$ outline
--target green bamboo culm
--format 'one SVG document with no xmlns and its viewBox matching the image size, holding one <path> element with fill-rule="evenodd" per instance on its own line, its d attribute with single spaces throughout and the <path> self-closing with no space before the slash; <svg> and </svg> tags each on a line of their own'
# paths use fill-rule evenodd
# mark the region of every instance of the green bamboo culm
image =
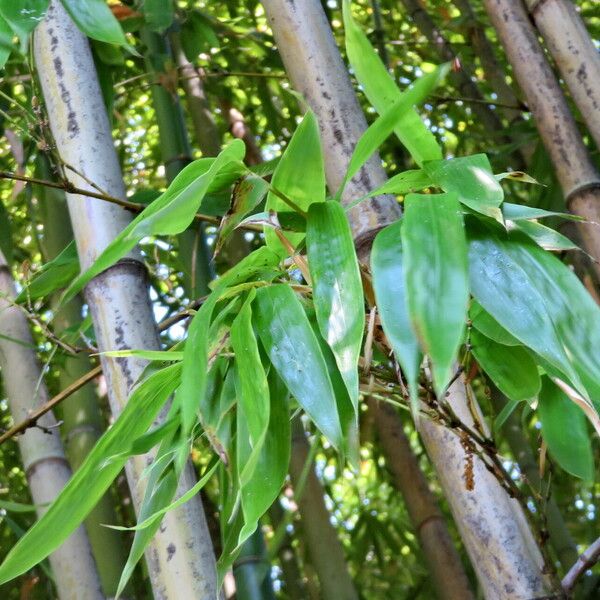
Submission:
<svg viewBox="0 0 600 600">
<path fill-rule="evenodd" d="M 59 408 L 59 415 L 63 422 L 61 429 L 65 445 L 65 450 L 73 472 L 78 469 L 105 429 L 105 424 L 99 406 L 97 394 L 92 383 L 88 383 L 63 402 Z M 104 594 L 109 597 L 115 596 L 121 572 L 125 563 L 125 550 L 122 534 L 103 525 L 117 523 L 114 494 L 110 489 L 101 499 L 86 520 L 85 524 L 100 578 Z M 45 262 L 54 259 L 73 239 L 64 191 L 56 189 L 39 187 L 36 191 L 39 207 L 40 219 L 44 227 L 40 241 L 41 251 Z M 64 389 L 92 369 L 90 359 L 84 352 L 73 355 L 66 354 L 59 375 L 59 388 Z M 68 329 L 78 326 L 82 319 L 82 299 L 78 296 L 55 313 L 53 321 L 54 330 L 59 336 Z M 53 179 L 46 156 L 39 154 L 36 160 L 37 175 L 42 179 Z M 55 297 L 52 304 L 59 300 Z"/>
<path fill-rule="evenodd" d="M 152 99 L 159 131 L 161 156 L 165 169 L 167 181 L 171 182 L 176 176 L 191 160 L 191 149 L 182 110 L 176 90 L 167 90 L 160 82 L 160 73 L 164 73 L 169 66 L 173 67 L 173 56 L 168 39 L 164 36 L 144 28 L 141 32 L 142 41 L 146 47 L 145 59 L 148 70 L 154 75 L 155 83 L 152 87 Z M 266 556 L 264 539 L 261 531 L 258 529 L 242 546 L 239 557 L 233 570 L 236 583 L 236 597 L 240 600 L 269 600 L 274 598 L 269 565 Z M 179 236 L 179 252 L 185 273 L 184 285 L 186 293 L 193 298 L 208 293 L 208 284 L 215 275 L 211 265 L 203 226 L 196 224 Z"/>
</svg>

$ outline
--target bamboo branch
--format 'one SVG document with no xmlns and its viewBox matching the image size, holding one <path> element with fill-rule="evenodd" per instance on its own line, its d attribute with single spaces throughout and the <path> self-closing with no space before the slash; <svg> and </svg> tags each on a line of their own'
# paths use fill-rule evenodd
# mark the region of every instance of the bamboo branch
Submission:
<svg viewBox="0 0 600 600">
<path fill-rule="evenodd" d="M 591 567 L 600 560 L 600 538 L 598 538 L 584 551 L 562 580 L 562 588 L 566 594 L 570 594 L 579 578 Z"/>
</svg>

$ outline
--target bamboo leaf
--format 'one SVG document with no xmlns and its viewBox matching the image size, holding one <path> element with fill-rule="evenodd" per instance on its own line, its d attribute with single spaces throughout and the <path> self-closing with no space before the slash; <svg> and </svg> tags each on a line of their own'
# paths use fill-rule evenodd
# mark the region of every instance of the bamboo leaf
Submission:
<svg viewBox="0 0 600 600">
<path fill-rule="evenodd" d="M 210 327 L 214 309 L 227 287 L 238 284 L 266 267 L 277 265 L 279 258 L 265 246 L 249 255 L 215 282 L 215 288 L 191 321 L 185 345 L 181 385 L 177 391 L 175 399 L 181 405 L 182 435 L 187 436 L 195 421 L 206 391 L 208 363 L 209 335 Z"/>
<path fill-rule="evenodd" d="M 554 300 L 539 288 L 532 276 L 540 266 L 533 257 L 521 256 L 527 267 L 527 272 L 515 257 L 523 246 L 527 247 L 527 255 L 536 245 L 526 239 L 501 239 L 492 232 L 472 223 L 469 238 L 469 271 L 472 293 L 485 310 L 505 329 L 527 347 L 556 368 L 581 389 L 581 381 L 567 355 L 552 317 L 558 318 L 560 310 L 566 310 L 565 317 L 571 320 L 572 308 L 561 301 L 550 313 L 545 300 Z M 539 248 L 542 257 L 553 257 Z M 589 330 L 584 337 L 591 341 Z M 562 274 L 562 269 L 556 267 L 557 274 Z M 598 325 L 593 325 L 594 329 L 598 330 Z"/>
<path fill-rule="evenodd" d="M 471 350 L 481 368 L 485 371 L 497 388 L 512 401 L 531 401 L 536 398 L 540 390 L 541 382 L 537 367 L 530 353 L 522 346 L 506 346 L 497 343 L 481 334 L 477 329 L 472 329 L 471 334 Z"/>
<path fill-rule="evenodd" d="M 317 320 L 322 335 L 331 348 L 355 410 L 358 411 L 359 384 L 358 379 L 358 364 L 363 334 L 365 316 L 364 307 L 364 299 L 359 268 L 349 223 L 343 208 L 338 202 L 331 201 L 312 205 L 309 210 L 307 223 L 306 242 L 308 260 L 313 286 L 313 297 Z"/>
<path fill-rule="evenodd" d="M 323 202 L 325 198 L 325 175 L 320 137 L 317 120 L 313 112 L 308 111 L 294 133 L 274 172 L 271 186 L 290 199 L 305 212 L 313 202 Z M 288 254 L 274 231 L 267 228 L 265 232 L 265 239 L 268 246 L 275 251 L 282 255 Z M 289 206 L 272 191 L 267 195 L 266 210 L 279 211 L 289 210 Z M 286 237 L 294 247 L 304 238 L 304 233 L 284 233 Z"/>
<path fill-rule="evenodd" d="M 87 36 L 100 41 L 114 44 L 128 46 L 127 42 L 121 26 L 104 0 L 61 0 L 63 5 L 73 20 L 82 32 L 84 32 Z"/>
<path fill-rule="evenodd" d="M 201 206 L 205 194 L 211 190 L 211 185 L 215 185 L 219 175 L 224 175 L 223 185 L 230 181 L 233 163 L 233 172 L 239 173 L 241 169 L 245 169 L 241 162 L 245 151 L 243 141 L 235 140 L 224 149 L 216 159 L 202 159 L 191 164 L 177 176 L 167 190 L 132 221 L 104 250 L 92 265 L 75 280 L 64 293 L 61 303 L 65 303 L 72 298 L 94 277 L 112 265 L 128 253 L 146 235 L 172 235 L 180 233 L 188 227 Z"/>
<path fill-rule="evenodd" d="M 117 358 L 124 357 L 136 357 L 144 360 L 153 361 L 179 361 L 183 360 L 183 351 L 174 351 L 170 350 L 164 351 L 139 350 L 135 349 L 130 349 L 126 350 L 120 350 L 100 352 L 99 355 L 104 355 Z"/>
<path fill-rule="evenodd" d="M 516 346 L 520 345 L 519 340 L 512 335 L 497 322 L 476 300 L 472 300 L 469 315 L 472 325 L 485 336 L 499 344 L 507 346 Z"/>
<path fill-rule="evenodd" d="M 380 115 L 368 128 L 358 140 L 348 165 L 345 177 L 336 194 L 336 198 L 341 198 L 345 185 L 362 167 L 396 128 L 405 121 L 405 116 L 412 113 L 414 105 L 420 104 L 439 84 L 449 71 L 450 65 L 445 64 L 435 68 L 432 72 L 423 76 L 414 83 L 412 87 L 401 93 Z"/>
<path fill-rule="evenodd" d="M 148 429 L 179 382 L 181 365 L 172 365 L 151 375 L 135 389 L 123 411 L 115 423 L 100 439 L 88 455 L 84 462 L 45 513 L 13 547 L 0 567 L 0 584 L 5 583 L 30 569 L 54 551 L 82 522 L 122 469 L 127 459 L 111 459 L 116 455 L 126 451 L 131 440 L 139 437 Z"/>
<path fill-rule="evenodd" d="M 290 392 L 334 447 L 338 449 L 343 448 L 343 438 L 334 393 L 323 356 L 309 322 L 296 295 L 288 285 L 278 284 L 256 290 L 254 321 L 261 341 L 274 366 Z"/>
<path fill-rule="evenodd" d="M 2 16 L 0 12 L 0 69 L 3 69 L 13 49 L 13 33 L 11 28 L 7 21 Z"/>
<path fill-rule="evenodd" d="M 411 408 L 414 416 L 418 413 L 418 377 L 422 355 L 410 322 L 406 293 L 401 236 L 402 221 L 397 221 L 379 232 L 374 240 L 371 258 L 371 266 L 377 307 L 385 334 L 393 349 L 396 358 L 401 367 L 408 384 L 411 400 Z"/>
<path fill-rule="evenodd" d="M 550 453 L 562 468 L 568 472 L 587 481 L 594 481 L 594 463 L 590 439 L 584 413 L 547 377 L 544 377 L 540 394 L 537 412 L 542 425 L 542 434 Z"/>
<path fill-rule="evenodd" d="M 144 0 L 142 7 L 146 23 L 151 30 L 160 32 L 164 31 L 171 26 L 174 17 L 173 2 L 170 0 Z"/>
<path fill-rule="evenodd" d="M 352 18 L 349 0 L 344 0 L 343 7 L 343 15 L 345 31 L 346 51 L 353 70 L 369 101 L 375 108 L 379 114 L 385 113 L 388 108 L 399 99 L 401 92 L 376 53 L 368 39 Z M 415 110 L 411 108 L 395 126 L 394 131 L 396 135 L 420 167 L 424 161 L 442 159 L 441 147 Z"/>
<path fill-rule="evenodd" d="M 405 204 L 406 208 L 401 233 L 404 256 L 404 268 L 408 306 L 412 325 L 422 348 L 431 358 L 433 378 L 437 394 L 441 395 L 451 376 L 451 370 L 464 334 L 469 293 L 467 257 L 467 248 L 462 217 L 457 195 L 453 193 L 435 195 L 423 195 L 411 194 L 406 197 Z"/>
<path fill-rule="evenodd" d="M 565 236 L 553 229 L 531 220 L 521 220 L 514 222 L 506 222 L 509 229 L 516 229 L 522 232 L 538 244 L 542 248 L 549 251 L 557 251 L 580 250 L 579 246 Z"/>
<path fill-rule="evenodd" d="M 21 44 L 21 50 L 24 54 L 27 50 L 29 35 L 43 19 L 48 8 L 49 0 L 9 0 L 0 2 L 0 13 L 4 19 L 10 26 L 19 39 Z"/>
<path fill-rule="evenodd" d="M 484 154 L 478 154 L 469 156 L 443 160 L 429 161 L 424 164 L 423 168 L 433 182 L 447 192 L 452 192 L 456 193 L 460 202 L 477 212 L 493 218 L 503 224 L 502 213 L 499 208 L 503 201 L 504 195 L 502 188 L 494 176 L 488 157 Z"/>
<path fill-rule="evenodd" d="M 238 536 L 238 546 L 244 543 L 255 531 L 258 521 L 278 497 L 287 475 L 291 444 L 290 418 L 287 398 L 288 394 L 284 384 L 273 369 L 269 375 L 267 399 L 270 403 L 268 428 L 256 457 L 252 475 L 245 482 L 246 474 L 242 477 L 246 457 L 250 451 L 254 453 L 255 449 L 250 449 L 242 417 L 242 423 L 238 414 L 238 469 L 241 486 L 241 501 L 244 518 L 244 524 Z M 243 417 L 248 417 L 247 410 L 242 410 Z"/>
<path fill-rule="evenodd" d="M 569 220 L 581 221 L 586 220 L 581 217 L 567 213 L 555 212 L 533 207 L 508 203 L 504 202 L 502 206 L 502 211 L 505 219 L 513 221 L 530 220 L 551 217 L 558 217 Z"/>
</svg>

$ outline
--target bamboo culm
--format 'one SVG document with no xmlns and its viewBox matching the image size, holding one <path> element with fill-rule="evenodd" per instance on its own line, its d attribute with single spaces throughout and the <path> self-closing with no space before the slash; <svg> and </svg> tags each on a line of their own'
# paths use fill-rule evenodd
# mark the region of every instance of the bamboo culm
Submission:
<svg viewBox="0 0 600 600">
<path fill-rule="evenodd" d="M 34 37 L 34 55 L 51 128 L 60 157 L 109 194 L 124 198 L 125 190 L 91 53 L 87 40 L 70 18 L 60 2 L 52 1 L 44 20 L 36 29 Z M 199 497 L 166 514 L 160 529 L 145 551 L 155 599 L 160 600 L 179 596 L 209 600 L 214 600 L 217 590 L 215 557 Z M 95 278 L 86 286 L 85 295 L 89 306 L 100 351 L 129 348 L 156 349 L 160 347 L 148 294 L 145 269 L 135 249 L 129 256 Z M 103 250 L 130 221 L 130 215 L 123 209 L 107 203 L 99 203 L 84 197 L 68 194 L 67 199 L 82 269 L 88 268 Z M 118 415 L 145 366 L 143 360 L 102 356 L 102 362 L 112 413 Z M 134 505 L 139 508 L 144 491 L 143 471 L 152 460 L 152 455 L 142 455 L 129 461 L 126 470 Z M 182 474 L 177 493 L 181 494 L 196 482 L 193 468 L 189 462 Z M 74 178 L 80 187 L 89 188 L 87 181 L 78 176 Z"/>
</svg>

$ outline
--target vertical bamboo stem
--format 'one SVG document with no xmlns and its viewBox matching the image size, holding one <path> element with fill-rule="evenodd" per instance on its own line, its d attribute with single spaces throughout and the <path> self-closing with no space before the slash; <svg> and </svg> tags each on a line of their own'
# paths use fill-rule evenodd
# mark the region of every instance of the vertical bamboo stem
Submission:
<svg viewBox="0 0 600 600">
<path fill-rule="evenodd" d="M 579 223 L 578 225 L 584 247 L 597 261 L 600 257 L 600 237 L 596 230 L 600 217 L 600 176 L 590 159 L 564 95 L 547 60 L 528 15 L 522 3 L 512 0 L 485 0 L 484 4 L 512 66 L 516 78 L 525 95 L 543 142 L 551 159 L 569 209 L 574 213 L 588 219 L 590 223 Z M 596 274 L 600 276 L 600 263 L 593 264 Z"/>
<path fill-rule="evenodd" d="M 34 52 L 52 131 L 61 157 L 108 193 L 125 198 L 124 186 L 88 42 L 69 17 L 60 2 L 51 1 L 45 20 L 36 28 Z M 166 514 L 160 528 L 145 551 L 156 600 L 179 597 L 213 600 L 217 594 L 216 570 L 213 550 L 199 498 L 195 498 L 183 506 Z M 85 294 L 92 316 L 100 350 L 135 348 L 158 349 L 159 343 L 148 295 L 144 266 L 135 250 L 129 256 L 95 278 L 86 287 Z M 70 194 L 67 199 L 82 268 L 90 267 L 99 254 L 130 221 L 130 215 L 117 206 Z M 102 363 L 109 390 L 109 400 L 113 414 L 118 415 L 145 366 L 140 359 L 102 357 Z M 135 507 L 139 507 L 144 492 L 142 474 L 153 456 L 145 455 L 131 459 L 126 469 Z M 188 489 L 196 479 L 189 462 L 181 477 L 178 493 Z M 76 175 L 73 182 L 80 187 L 90 187 L 86 180 Z"/>
<path fill-rule="evenodd" d="M 314 471 L 314 466 L 310 464 L 304 488 L 298 498 L 294 497 L 300 513 L 303 536 L 306 542 L 311 562 L 316 571 L 320 586 L 322 600 L 358 600 L 358 595 L 348 571 L 343 548 L 330 520 L 330 515 L 324 501 L 324 490 Z M 293 422 L 292 439 L 292 448 L 290 460 L 290 475 L 294 489 L 298 489 L 310 451 L 301 422 L 296 418 Z"/>
<path fill-rule="evenodd" d="M 64 437 L 66 453 L 72 469 L 77 470 L 102 433 L 104 425 L 98 404 L 98 397 L 91 382 L 78 390 L 61 405 L 62 426 L 61 431 Z M 115 595 L 125 559 L 122 536 L 116 531 L 103 525 L 117 522 L 112 495 L 110 492 L 103 496 L 86 519 L 85 524 L 105 595 L 110 597 Z M 40 214 L 44 229 L 41 246 L 44 260 L 49 261 L 59 254 L 73 238 L 64 191 L 46 188 L 39 191 Z M 66 356 L 60 370 L 59 381 L 62 390 L 92 369 L 88 355 L 81 353 L 75 356 Z M 81 322 L 83 303 L 78 295 L 73 301 L 56 312 L 53 321 L 55 330 L 59 335 L 68 328 L 75 326 Z M 43 179 L 50 178 L 49 168 L 44 168 L 45 158 L 40 156 L 38 160 L 40 174 Z"/>
<path fill-rule="evenodd" d="M 572 0 L 525 0 L 526 5 L 545 41 L 547 47 L 568 87 L 575 102 L 596 144 L 600 148 L 600 54 L 594 44 Z"/>
<path fill-rule="evenodd" d="M 457 436 L 443 427 L 424 420 L 422 435 L 427 450 L 437 471 L 487 600 L 518 600 L 545 594 L 548 588 L 542 573 L 542 560 L 520 507 L 511 499 L 478 458 L 474 461 L 478 490 L 476 494 L 465 489 L 462 479 L 466 457 Z M 330 189 L 336 189 L 343 177 L 352 151 L 366 124 L 320 3 L 316 0 L 308 0 L 301 5 L 283 0 L 262 0 L 289 77 L 295 88 L 302 93 L 319 119 L 325 156 L 327 178 Z M 382 197 L 371 203 L 364 202 L 349 216 L 358 250 L 363 258 L 368 256 L 372 240 L 379 229 L 397 218 L 400 211 L 394 198 Z M 347 190 L 343 202 L 371 189 L 386 178 L 375 156 Z M 450 390 L 447 399 L 462 419 L 470 417 L 464 384 L 457 382 Z"/>
<path fill-rule="evenodd" d="M 48 401 L 49 395 L 42 378 L 42 372 L 33 345 L 33 341 L 26 318 L 21 309 L 11 302 L 17 294 L 9 267 L 0 251 L 0 366 L 4 386 L 12 416 L 16 422 L 26 417 L 32 409 Z M 37 513 L 40 517 L 46 510 L 43 506 L 56 498 L 71 476 L 71 471 L 65 457 L 57 422 L 51 411 L 38 420 L 38 428 L 29 429 L 17 439 L 25 472 L 34 504 L 38 505 Z M 60 600 L 78 600 L 82 598 L 93 600 L 102 600 L 103 596 L 90 545 L 85 529 L 81 525 L 49 558 Z"/>
</svg>

